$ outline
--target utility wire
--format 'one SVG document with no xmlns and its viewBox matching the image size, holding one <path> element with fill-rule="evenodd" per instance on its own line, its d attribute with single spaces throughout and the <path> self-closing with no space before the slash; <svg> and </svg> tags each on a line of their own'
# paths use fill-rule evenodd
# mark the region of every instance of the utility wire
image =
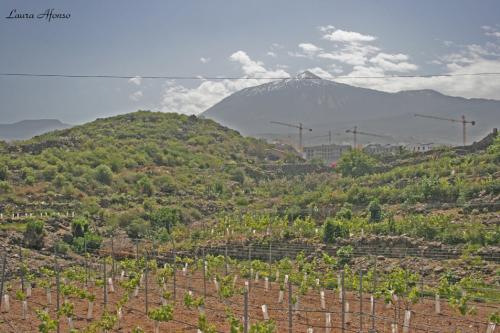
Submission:
<svg viewBox="0 0 500 333">
<path fill-rule="evenodd" d="M 135 78 L 148 79 L 186 80 L 281 80 L 292 79 L 295 77 L 241 77 L 219 76 L 165 76 L 161 75 L 155 76 L 129 75 L 94 75 L 72 74 L 46 74 L 28 73 L 0 73 L 0 77 L 26 77 L 55 78 L 92 78 L 115 79 L 131 79 Z M 480 72 L 476 73 L 460 73 L 438 74 L 408 75 L 393 75 L 371 76 L 355 76 L 343 75 L 334 77 L 334 79 L 379 79 L 402 78 L 420 78 L 443 77 L 483 76 L 489 76 L 500 75 L 500 72 Z M 319 78 L 306 77 L 301 79 L 316 80 Z"/>
</svg>

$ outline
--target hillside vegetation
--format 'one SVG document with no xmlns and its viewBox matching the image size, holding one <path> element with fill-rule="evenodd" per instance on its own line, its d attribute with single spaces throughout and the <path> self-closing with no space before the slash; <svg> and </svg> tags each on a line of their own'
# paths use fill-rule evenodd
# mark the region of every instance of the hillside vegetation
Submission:
<svg viewBox="0 0 500 333">
<path fill-rule="evenodd" d="M 189 116 L 141 111 L 135 113 L 104 119 L 70 129 L 57 131 L 26 141 L 3 145 L 0 160 L 0 208 L 5 215 L 20 212 L 73 211 L 77 213 L 68 242 L 79 248 L 72 238 L 123 230 L 132 238 L 145 237 L 166 240 L 174 233 L 178 241 L 187 243 L 225 238 L 226 229 L 230 227 L 244 239 L 266 236 L 268 228 L 274 228 L 273 239 L 302 239 L 330 243 L 362 235 L 396 236 L 403 235 L 428 241 L 479 246 L 496 245 L 500 243 L 498 212 L 500 189 L 500 141 L 497 136 L 488 148 L 466 155 L 452 149 L 442 149 L 430 154 L 403 155 L 389 164 L 356 150 L 345 154 L 339 162 L 336 171 L 295 175 L 275 173 L 269 168 L 272 146 L 262 141 L 245 137 L 212 121 Z M 27 231 L 35 234 L 41 226 L 33 224 Z M 40 247 L 42 242 L 35 237 L 33 243 Z"/>
<path fill-rule="evenodd" d="M 251 200 L 250 188 L 263 174 L 258 165 L 265 161 L 270 145 L 252 138 L 244 138 L 235 131 L 223 127 L 212 121 L 181 115 L 141 111 L 135 113 L 103 119 L 69 129 L 56 131 L 28 140 L 0 146 L 2 153 L 0 157 L 0 209 L 4 215 L 21 212 L 33 213 L 74 211 L 93 220 L 102 221 L 118 213 L 131 212 L 134 217 L 159 206 L 175 209 L 182 220 L 186 223 L 225 209 L 229 209 L 239 202 Z"/>
</svg>

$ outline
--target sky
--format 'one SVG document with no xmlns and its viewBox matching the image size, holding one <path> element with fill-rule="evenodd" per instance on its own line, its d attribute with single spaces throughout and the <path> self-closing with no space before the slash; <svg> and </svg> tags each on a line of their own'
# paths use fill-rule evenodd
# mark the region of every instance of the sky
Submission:
<svg viewBox="0 0 500 333">
<path fill-rule="evenodd" d="M 434 89 L 446 94 L 463 97 L 500 99 L 500 75 L 417 78 L 365 78 L 393 75 L 414 75 L 492 72 L 500 73 L 500 1 L 494 0 L 396 0 L 361 1 L 229 0 L 152 0 L 147 2 L 122 0 L 54 1 L 19 1 L 1 0 L 0 5 L 0 73 L 17 73 L 132 76 L 132 79 L 0 77 L 0 123 L 9 123 L 26 119 L 54 118 L 70 124 L 78 124 L 98 118 L 144 109 L 191 114 L 198 114 L 227 96 L 243 88 L 264 83 L 269 79 L 293 76 L 307 69 L 323 78 L 358 86 L 391 92 L 414 89 Z M 141 76 L 235 77 L 250 77 L 254 80 L 186 80 L 146 79 Z M 48 9 L 55 14 L 69 14 L 69 18 L 36 18 Z M 33 14 L 35 18 L 6 18 L 17 14 Z"/>
</svg>

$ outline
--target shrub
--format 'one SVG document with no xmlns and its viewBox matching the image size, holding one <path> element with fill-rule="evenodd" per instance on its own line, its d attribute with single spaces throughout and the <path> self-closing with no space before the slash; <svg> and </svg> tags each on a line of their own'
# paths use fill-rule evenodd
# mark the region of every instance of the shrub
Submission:
<svg viewBox="0 0 500 333">
<path fill-rule="evenodd" d="M 53 183 L 53 185 L 57 188 L 59 189 L 63 187 L 65 180 L 64 176 L 60 174 L 59 174 L 54 178 Z"/>
<path fill-rule="evenodd" d="M 126 231 L 128 236 L 133 239 L 136 239 L 141 238 L 146 235 L 148 230 L 149 230 L 149 223 L 141 218 L 136 218 L 126 227 Z"/>
<path fill-rule="evenodd" d="M 63 241 L 57 241 L 54 245 L 54 246 L 56 253 L 63 254 L 67 254 L 70 248 L 68 244 Z"/>
<path fill-rule="evenodd" d="M 78 237 L 73 239 L 73 243 L 72 244 L 73 248 L 76 252 L 83 253 L 85 252 L 85 242 L 86 244 L 87 251 L 93 251 L 99 249 L 101 245 L 102 241 L 102 237 L 94 233 L 89 232 L 87 233 L 86 233 L 84 237 Z"/>
<path fill-rule="evenodd" d="M 74 238 L 84 237 L 85 233 L 87 233 L 89 226 L 89 222 L 83 217 L 77 217 L 72 221 L 71 226 L 72 234 Z"/>
<path fill-rule="evenodd" d="M 337 170 L 339 170 L 343 176 L 348 176 L 357 177 L 371 173 L 375 168 L 377 163 L 374 159 L 362 151 L 357 149 L 351 150 L 351 151 L 343 153 L 337 165 Z"/>
<path fill-rule="evenodd" d="M 57 167 L 53 166 L 47 166 L 42 172 L 42 174 L 43 178 L 47 181 L 52 181 L 55 177 L 57 174 Z"/>
<path fill-rule="evenodd" d="M 165 227 L 170 233 L 171 228 L 182 221 L 182 215 L 180 209 L 168 207 L 164 207 L 150 214 L 150 219 L 152 223 L 152 226 L 157 227 Z"/>
<path fill-rule="evenodd" d="M 328 219 L 325 224 L 324 228 L 324 232 L 323 239 L 325 243 L 332 243 L 334 242 L 336 238 L 344 238 L 349 236 L 349 231 L 348 226 L 340 222 L 330 219 Z"/>
<path fill-rule="evenodd" d="M 26 228 L 24 234 L 24 240 L 23 238 L 24 243 L 27 247 L 35 249 L 39 249 L 43 248 L 44 242 L 44 221 L 32 221 L 27 222 Z"/>
<path fill-rule="evenodd" d="M 0 181 L 0 193 L 6 193 L 10 192 L 11 188 L 7 181 Z"/>
<path fill-rule="evenodd" d="M 347 220 L 351 220 L 352 218 L 352 205 L 346 202 L 336 215 L 336 218 L 341 219 Z"/>
<path fill-rule="evenodd" d="M 0 181 L 4 181 L 7 180 L 8 174 L 8 169 L 6 165 L 2 165 L 1 167 L 0 165 Z"/>
<path fill-rule="evenodd" d="M 342 267 L 350 263 L 351 260 L 353 255 L 353 247 L 350 245 L 346 246 L 342 246 L 337 250 L 336 254 L 338 258 L 338 263 L 339 267 Z"/>
<path fill-rule="evenodd" d="M 111 169 L 106 165 L 101 164 L 96 168 L 95 173 L 95 179 L 100 182 L 107 185 L 110 185 L 112 181 L 113 175 L 113 173 Z"/>
<path fill-rule="evenodd" d="M 368 210 L 370 214 L 370 221 L 375 222 L 379 222 L 382 218 L 382 210 L 378 200 L 376 199 L 371 201 L 368 207 Z"/>
<path fill-rule="evenodd" d="M 138 180 L 137 184 L 139 188 L 140 192 L 148 196 L 149 196 L 153 195 L 154 191 L 154 187 L 151 181 L 147 176 L 143 176 Z"/>
<path fill-rule="evenodd" d="M 156 179 L 155 182 L 156 187 L 163 193 L 170 194 L 176 191 L 176 185 L 174 180 L 171 176 L 167 175 L 165 175 Z"/>
<path fill-rule="evenodd" d="M 239 168 L 236 168 L 232 173 L 232 180 L 233 180 L 241 184 L 243 184 L 245 181 L 245 173 L 243 169 Z"/>
</svg>

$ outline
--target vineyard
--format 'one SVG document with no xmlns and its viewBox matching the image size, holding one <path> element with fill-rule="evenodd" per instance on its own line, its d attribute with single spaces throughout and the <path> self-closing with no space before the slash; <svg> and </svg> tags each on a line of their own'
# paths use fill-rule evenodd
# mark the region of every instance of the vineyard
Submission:
<svg viewBox="0 0 500 333">
<path fill-rule="evenodd" d="M 0 332 L 82 333 L 103 332 L 193 332 L 270 333 L 274 332 L 335 333 L 360 332 L 499 333 L 500 305 L 500 139 L 494 131 L 482 145 L 466 152 L 445 148 L 423 154 L 403 153 L 388 160 L 355 150 L 344 154 L 335 169 L 304 163 L 304 169 L 289 173 L 282 168 L 290 163 L 302 163 L 292 152 L 276 156 L 273 144 L 243 136 L 210 120 L 187 116 L 140 111 L 46 134 L 29 140 L 0 145 Z"/>
<path fill-rule="evenodd" d="M 446 272 L 438 279 L 429 279 L 419 274 L 419 268 L 401 266 L 387 271 L 375 256 L 364 256 L 366 269 L 355 270 L 350 264 L 351 248 L 339 248 L 333 256 L 325 252 L 307 255 L 298 247 L 295 258 L 286 257 L 276 245 L 267 249 L 248 246 L 244 248 L 219 248 L 199 247 L 190 251 L 176 250 L 173 243 L 163 247 L 144 241 L 127 250 L 91 253 L 85 252 L 81 260 L 62 266 L 62 255 L 54 254 L 53 264 L 35 271 L 30 270 L 25 260 L 25 254 L 19 253 L 15 275 L 6 277 L 5 257 L 3 263 L 0 331 L 5 332 L 260 332 L 455 332 L 493 333 L 498 331 L 500 289 L 481 283 L 472 277 L 458 278 Z"/>
</svg>

